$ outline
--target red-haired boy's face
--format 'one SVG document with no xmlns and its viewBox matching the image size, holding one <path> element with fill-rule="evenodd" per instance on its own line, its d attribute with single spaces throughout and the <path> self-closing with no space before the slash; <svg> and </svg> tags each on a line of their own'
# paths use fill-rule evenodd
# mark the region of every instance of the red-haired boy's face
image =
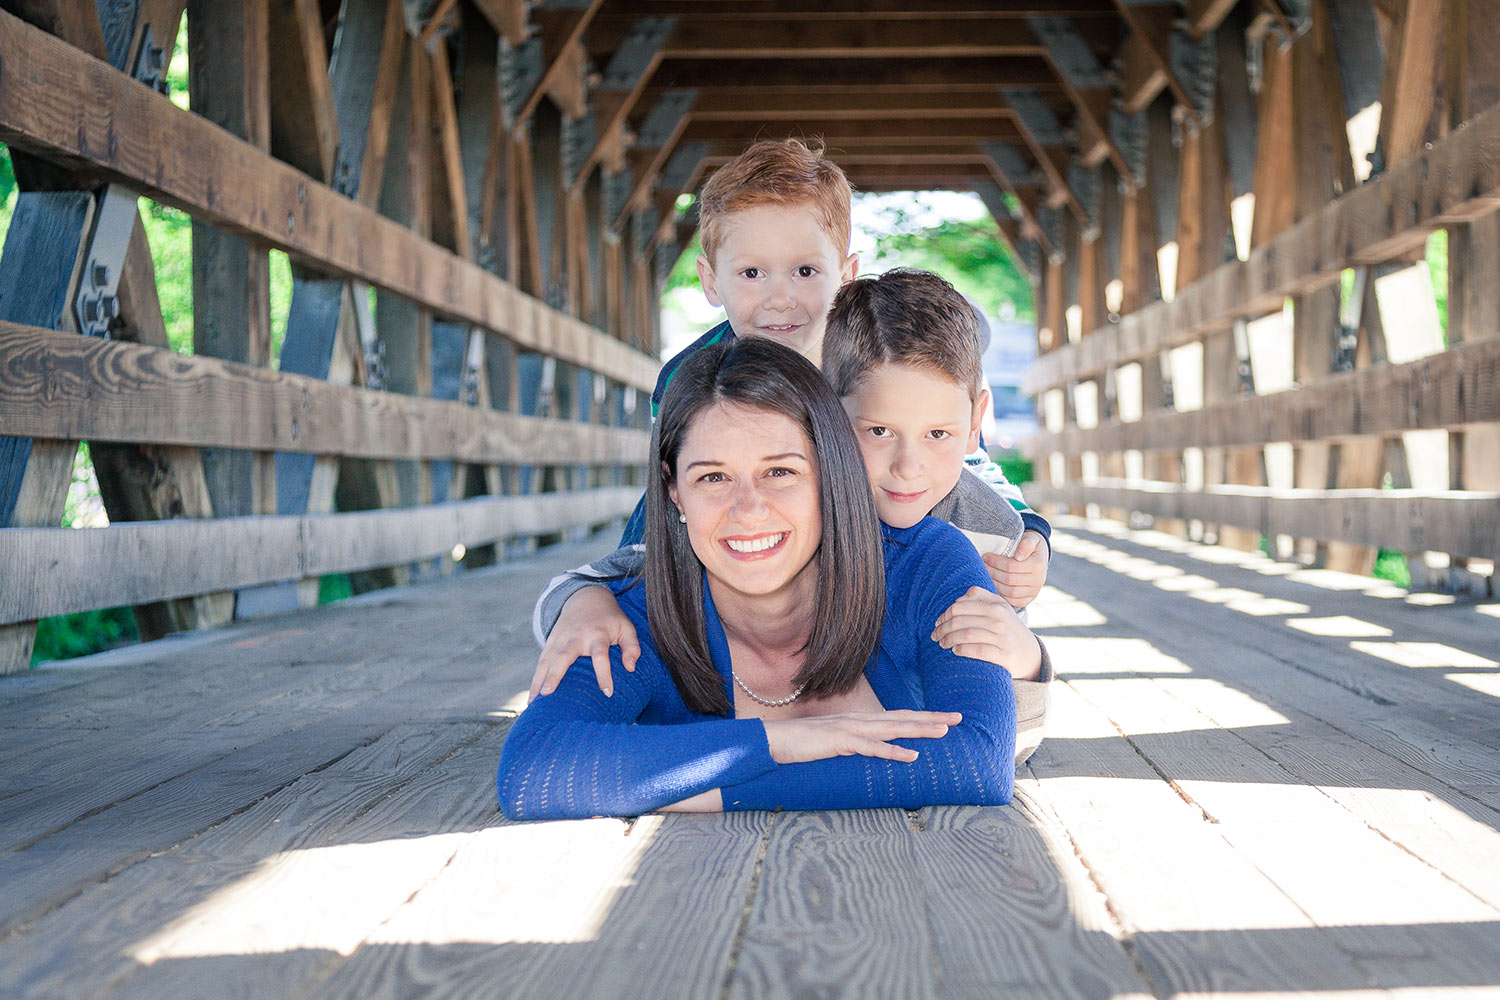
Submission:
<svg viewBox="0 0 1500 1000">
<path fill-rule="evenodd" d="M 792 348 L 819 365 L 826 317 L 837 290 L 857 273 L 857 257 L 844 255 L 825 232 L 808 206 L 767 204 L 739 210 L 725 220 L 714 262 L 701 254 L 696 265 L 704 292 L 710 303 L 725 308 L 729 321 L 737 336 L 765 336 Z"/>
</svg>

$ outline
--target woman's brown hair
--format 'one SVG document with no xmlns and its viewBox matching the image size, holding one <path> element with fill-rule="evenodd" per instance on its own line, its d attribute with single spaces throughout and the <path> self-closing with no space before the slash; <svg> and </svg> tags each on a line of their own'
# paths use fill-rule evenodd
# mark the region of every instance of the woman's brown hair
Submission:
<svg viewBox="0 0 1500 1000">
<path fill-rule="evenodd" d="M 797 352 L 764 338 L 752 337 L 701 349 L 679 367 L 662 401 L 653 433 L 645 512 L 646 587 L 650 632 L 686 704 L 696 712 L 728 715 L 733 706 L 710 656 L 704 610 L 703 570 L 668 494 L 685 436 L 699 414 L 712 405 L 731 403 L 785 415 L 805 431 L 816 458 L 823 537 L 817 552 L 816 610 L 802 668 L 793 681 L 814 697 L 846 692 L 855 685 L 879 640 L 885 605 L 884 563 L 877 517 L 863 459 L 844 408 L 818 370 Z"/>
</svg>

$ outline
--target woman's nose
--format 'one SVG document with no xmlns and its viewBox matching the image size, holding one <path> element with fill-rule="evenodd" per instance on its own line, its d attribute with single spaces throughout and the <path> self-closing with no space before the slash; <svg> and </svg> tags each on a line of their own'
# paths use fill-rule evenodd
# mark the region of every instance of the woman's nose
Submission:
<svg viewBox="0 0 1500 1000">
<path fill-rule="evenodd" d="M 758 485 L 753 482 L 739 484 L 734 499 L 733 512 L 736 517 L 743 521 L 752 522 L 764 516 L 769 509 Z"/>
</svg>

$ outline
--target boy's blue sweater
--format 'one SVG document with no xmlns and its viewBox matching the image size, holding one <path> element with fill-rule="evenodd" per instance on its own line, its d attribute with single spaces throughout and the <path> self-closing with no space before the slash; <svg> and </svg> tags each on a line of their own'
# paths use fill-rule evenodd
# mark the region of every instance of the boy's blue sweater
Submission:
<svg viewBox="0 0 1500 1000">
<path fill-rule="evenodd" d="M 971 544 L 952 526 L 930 518 L 904 531 L 883 526 L 888 607 L 879 644 L 864 672 L 884 708 L 962 712 L 964 721 L 939 739 L 895 741 L 921 752 L 912 764 L 854 755 L 798 764 L 777 764 L 771 757 L 762 720 L 696 714 L 685 705 L 649 633 L 643 585 L 617 584 L 617 598 L 637 631 L 642 651 L 634 672 L 623 671 L 618 647 L 611 649 L 615 694 L 603 696 L 587 657 L 576 661 L 553 694 L 536 699 L 516 722 L 505 743 L 496 780 L 501 809 L 514 820 L 640 814 L 719 787 L 725 810 L 914 807 L 933 804 L 1002 804 L 1010 800 L 1014 782 L 1015 700 L 1007 672 L 991 664 L 955 655 L 931 641 L 932 622 L 971 586 L 989 586 L 989 579 Z M 729 652 L 720 621 L 705 587 L 709 647 L 731 703 L 733 699 Z"/>
</svg>

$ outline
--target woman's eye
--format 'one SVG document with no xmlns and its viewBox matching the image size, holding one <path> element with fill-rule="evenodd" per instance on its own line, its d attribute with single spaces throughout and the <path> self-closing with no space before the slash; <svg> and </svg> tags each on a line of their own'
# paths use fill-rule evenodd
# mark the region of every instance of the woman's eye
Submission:
<svg viewBox="0 0 1500 1000">
<path fill-rule="evenodd" d="M 770 477 L 781 478 L 795 475 L 795 470 L 783 467 L 777 467 L 768 470 L 766 474 Z"/>
<path fill-rule="evenodd" d="M 808 265 L 804 265 L 796 268 L 796 275 L 800 278 L 812 278 L 817 272 L 815 267 Z"/>
<path fill-rule="evenodd" d="M 697 480 L 701 483 L 716 483 L 723 482 L 727 479 L 724 474 L 718 471 L 706 473 Z"/>
</svg>

